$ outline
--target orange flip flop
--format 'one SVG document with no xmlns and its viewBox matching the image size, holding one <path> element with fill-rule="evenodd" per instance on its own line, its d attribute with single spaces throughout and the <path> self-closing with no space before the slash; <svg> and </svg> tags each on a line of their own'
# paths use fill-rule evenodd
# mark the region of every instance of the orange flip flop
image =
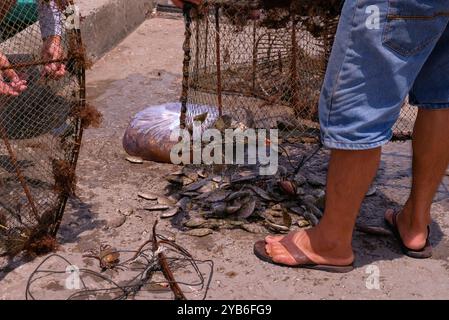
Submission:
<svg viewBox="0 0 449 320">
<path fill-rule="evenodd" d="M 294 233 L 290 233 L 290 234 L 283 238 L 280 242 L 295 260 L 297 264 L 291 266 L 278 263 L 274 262 L 273 260 L 266 251 L 266 242 L 263 240 L 256 242 L 254 246 L 254 253 L 260 260 L 276 265 L 293 268 L 300 268 L 316 270 L 335 273 L 346 273 L 355 269 L 353 264 L 345 266 L 323 265 L 316 264 L 307 257 L 296 245 L 293 240 L 294 236 Z"/>
<path fill-rule="evenodd" d="M 399 214 L 398 212 L 394 212 L 392 218 L 392 223 L 385 219 L 387 224 L 400 244 L 401 250 L 404 254 L 412 258 L 419 259 L 429 259 L 432 255 L 432 247 L 430 241 L 430 226 L 427 227 L 428 233 L 425 246 L 420 250 L 413 250 L 409 248 L 404 244 L 398 229 L 397 218 Z"/>
</svg>

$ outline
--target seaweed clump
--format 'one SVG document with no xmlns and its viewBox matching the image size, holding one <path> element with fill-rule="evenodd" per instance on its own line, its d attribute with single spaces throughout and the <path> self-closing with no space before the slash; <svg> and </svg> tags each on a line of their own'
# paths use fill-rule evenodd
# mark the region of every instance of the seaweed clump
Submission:
<svg viewBox="0 0 449 320">
<path fill-rule="evenodd" d="M 81 125 L 84 129 L 89 128 L 98 128 L 100 127 L 103 120 L 103 116 L 101 112 L 99 112 L 97 108 L 90 104 L 87 104 L 79 108 L 78 106 L 74 108 L 71 115 L 74 117 L 79 118 L 81 121 Z"/>
</svg>

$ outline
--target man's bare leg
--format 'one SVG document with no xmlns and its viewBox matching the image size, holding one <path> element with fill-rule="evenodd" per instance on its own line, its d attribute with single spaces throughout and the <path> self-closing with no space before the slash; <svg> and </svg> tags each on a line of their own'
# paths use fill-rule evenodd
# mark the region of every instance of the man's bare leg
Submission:
<svg viewBox="0 0 449 320">
<path fill-rule="evenodd" d="M 326 197 L 326 207 L 324 215 L 319 225 L 311 229 L 297 233 L 294 240 L 298 247 L 314 262 L 318 264 L 343 265 L 350 265 L 354 259 L 352 248 L 352 236 L 355 222 L 363 200 L 376 174 L 380 162 L 381 148 L 371 150 L 355 151 L 332 150 L 328 173 Z M 278 241 L 279 237 L 266 237 L 267 244 L 266 249 L 275 262 L 290 265 L 295 264 L 295 260 Z"/>
<path fill-rule="evenodd" d="M 432 202 L 446 170 L 449 164 L 449 110 L 428 110 L 420 109 L 418 115 L 414 130 L 413 151 L 413 180 L 411 194 L 402 212 L 398 217 L 398 224 L 399 232 L 405 245 L 409 248 L 415 250 L 419 250 L 423 248 L 426 242 L 427 234 L 427 227 L 431 222 L 430 210 Z M 388 211 L 386 217 L 391 223 L 392 217 L 392 211 Z"/>
</svg>

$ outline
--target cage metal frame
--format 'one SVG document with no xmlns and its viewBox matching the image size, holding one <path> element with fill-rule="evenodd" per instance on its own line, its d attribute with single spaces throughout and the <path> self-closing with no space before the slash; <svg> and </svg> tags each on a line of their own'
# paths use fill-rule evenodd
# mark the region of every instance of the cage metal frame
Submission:
<svg viewBox="0 0 449 320">
<path fill-rule="evenodd" d="M 314 136 L 315 140 L 306 139 L 307 143 L 311 141 L 319 142 L 318 100 L 337 30 L 340 12 L 325 12 L 320 21 L 321 34 L 314 36 L 307 23 L 320 16 L 312 16 L 319 13 L 318 7 L 324 5 L 319 1 L 295 1 L 285 0 L 279 1 L 281 7 L 291 10 L 288 19 L 283 26 L 272 28 L 263 26 L 260 20 L 247 21 L 243 26 L 232 26 L 233 23 L 224 11 L 234 5 L 237 18 L 242 10 L 264 10 L 268 12 L 276 8 L 276 4 L 269 4 L 270 8 L 266 7 L 269 1 L 261 0 L 238 1 L 230 0 L 207 0 L 200 6 L 185 5 L 184 9 L 185 31 L 182 94 L 180 100 L 182 106 L 180 118 L 181 127 L 185 127 L 186 119 L 187 105 L 197 105 L 206 104 L 217 107 L 220 116 L 225 112 L 231 113 L 250 127 L 273 127 L 273 125 L 248 123 L 248 121 L 238 115 L 239 109 L 224 102 L 226 95 L 252 97 L 277 107 L 278 102 L 270 101 L 269 93 L 264 97 L 254 89 L 250 92 L 244 92 L 242 88 L 237 88 L 234 93 L 227 89 L 225 83 L 231 79 L 223 74 L 233 67 L 225 62 L 227 54 L 224 43 L 231 46 L 238 41 L 240 47 L 252 45 L 253 58 L 247 58 L 246 64 L 253 73 L 249 80 L 254 88 L 256 87 L 259 49 L 256 43 L 263 33 L 285 32 L 286 36 L 282 39 L 286 45 L 287 56 L 290 60 L 286 59 L 289 69 L 288 74 L 292 82 L 287 85 L 292 93 L 288 102 L 293 110 L 296 120 L 307 120 L 304 125 L 293 124 L 297 128 L 279 127 L 287 138 L 294 130 L 309 138 Z M 410 124 L 415 113 L 408 104 L 403 109 L 404 115 L 395 126 L 393 140 L 403 141 L 411 138 L 412 128 Z M 310 37 L 306 41 L 312 40 L 311 46 L 317 46 L 317 55 L 321 62 L 316 65 L 314 70 L 307 69 L 306 62 L 302 65 L 300 60 L 305 58 L 301 54 L 301 37 Z M 209 67 L 209 74 L 201 73 L 199 64 L 204 62 L 204 68 Z M 304 90 L 304 83 L 313 77 L 315 82 Z M 304 103 L 297 114 L 298 102 L 302 98 Z M 277 63 L 282 60 L 274 57 L 269 63 Z M 204 84 L 207 77 L 210 85 L 207 89 Z M 209 98 L 197 97 L 202 94 L 211 96 Z M 303 19 L 309 12 L 313 15 Z M 338 1 L 333 1 L 336 9 Z M 311 91 L 318 91 L 311 96 Z M 277 82 L 275 75 L 272 81 Z M 405 125 L 400 123 L 405 120 Z M 301 97 L 301 91 L 305 92 Z M 317 41 L 318 45 L 312 42 Z"/>
<path fill-rule="evenodd" d="M 67 150 L 64 149 L 62 138 L 57 143 L 63 158 L 53 160 L 59 160 L 64 164 L 65 168 L 54 166 L 47 171 L 53 170 L 53 180 L 54 184 L 48 191 L 49 197 L 53 197 L 53 208 L 36 205 L 35 195 L 30 188 L 30 182 L 19 163 L 21 155 L 27 153 L 22 148 L 16 145 L 15 140 L 20 140 L 22 135 L 26 140 L 30 137 L 25 137 L 27 133 L 19 132 L 16 137 L 11 137 L 11 133 L 5 129 L 4 125 L 10 122 L 6 113 L 6 119 L 0 119 L 0 145 L 3 145 L 10 160 L 10 166 L 20 184 L 20 189 L 10 191 L 18 196 L 11 197 L 18 200 L 24 195 L 27 202 L 26 208 L 10 213 L 21 216 L 23 211 L 28 210 L 30 215 L 34 218 L 33 223 L 28 223 L 27 227 L 31 228 L 35 227 L 38 232 L 43 232 L 43 236 L 55 239 L 61 223 L 69 197 L 73 195 L 76 182 L 75 171 L 79 156 L 85 123 L 82 114 L 87 107 L 86 96 L 86 68 L 89 64 L 86 56 L 79 26 L 65 29 L 63 34 L 65 53 L 61 59 L 36 59 L 14 62 L 7 66 L 1 67 L 2 72 L 10 69 L 18 71 L 41 66 L 51 63 L 65 63 L 70 79 L 65 81 L 65 86 L 73 85 L 72 81 L 76 82 L 76 87 L 67 89 L 73 99 L 66 101 L 73 104 L 68 107 L 71 128 Z M 32 240 L 37 242 L 44 239 L 30 239 L 35 235 L 23 233 L 22 245 L 15 248 L 10 252 L 6 249 L 6 254 L 13 255 L 30 248 L 25 248 L 25 243 Z M 6 247 L 14 247 L 14 238 L 9 238 L 9 233 L 5 232 L 0 235 L 0 239 Z M 74 0 L 64 0 L 65 7 L 76 5 Z M 63 5 L 60 0 L 55 0 L 62 11 Z M 6 98 L 2 98 L 0 107 L 4 107 Z M 48 155 L 51 159 L 53 150 L 51 145 Z M 56 175 L 60 175 L 64 182 L 58 182 Z M 7 203 L 0 205 L 0 208 L 6 209 L 5 205 L 15 205 Z M 42 91 L 42 99 L 48 98 Z M 62 168 L 65 172 L 54 172 Z M 27 214 L 23 213 L 22 219 L 26 218 Z M 68 118 L 62 121 L 67 124 Z M 36 93 L 37 99 L 40 93 Z"/>
</svg>

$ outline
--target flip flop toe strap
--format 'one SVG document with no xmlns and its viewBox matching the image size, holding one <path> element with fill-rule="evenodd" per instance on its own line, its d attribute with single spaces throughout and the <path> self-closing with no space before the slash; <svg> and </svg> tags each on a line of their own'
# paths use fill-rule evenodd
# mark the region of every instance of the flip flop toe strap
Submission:
<svg viewBox="0 0 449 320">
<path fill-rule="evenodd" d="M 290 234 L 283 238 L 280 242 L 285 248 L 288 252 L 295 260 L 298 265 L 313 265 L 316 264 L 312 261 L 305 255 L 303 251 L 298 248 L 294 241 L 295 233 L 290 233 Z"/>
</svg>

